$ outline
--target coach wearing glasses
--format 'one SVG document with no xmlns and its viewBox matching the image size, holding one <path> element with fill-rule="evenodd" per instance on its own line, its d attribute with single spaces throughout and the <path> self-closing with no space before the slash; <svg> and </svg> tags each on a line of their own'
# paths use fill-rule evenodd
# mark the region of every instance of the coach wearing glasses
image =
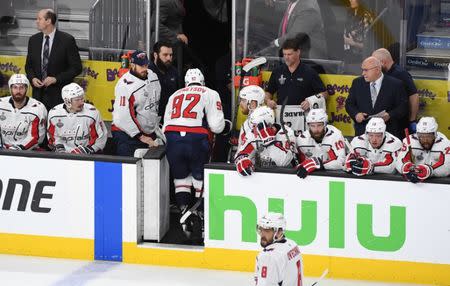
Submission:
<svg viewBox="0 0 450 286">
<path fill-rule="evenodd" d="M 407 97 L 401 81 L 382 73 L 381 61 L 373 57 L 369 57 L 362 62 L 362 76 L 353 80 L 345 106 L 347 112 L 354 121 L 355 137 L 364 134 L 366 125 L 369 119 L 374 116 L 382 117 L 387 126 L 385 130 L 399 138 L 404 138 L 401 122 L 402 118 L 408 113 L 408 106 Z"/>
<path fill-rule="evenodd" d="M 81 61 L 77 46 L 74 37 L 64 32 L 57 30 L 55 26 L 56 20 L 56 15 L 54 11 L 50 9 L 43 9 L 38 12 L 36 22 L 37 28 L 40 32 L 30 37 L 28 44 L 28 51 L 25 68 L 27 76 L 33 87 L 33 97 L 43 103 L 48 111 L 52 108 L 63 101 L 61 97 L 61 91 L 62 87 L 72 82 L 75 77 L 81 73 L 82 68 Z"/>
</svg>

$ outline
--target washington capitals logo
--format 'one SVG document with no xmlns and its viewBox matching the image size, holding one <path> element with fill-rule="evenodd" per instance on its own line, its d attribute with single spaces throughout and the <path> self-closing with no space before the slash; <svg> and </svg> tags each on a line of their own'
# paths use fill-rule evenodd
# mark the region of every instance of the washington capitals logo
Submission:
<svg viewBox="0 0 450 286">
<path fill-rule="evenodd" d="M 6 120 L 6 117 L 4 113 L 3 112 L 0 116 L 0 120 L 2 121 Z"/>
<path fill-rule="evenodd" d="M 58 128 L 62 128 L 64 125 L 59 118 L 58 121 L 56 125 Z"/>
</svg>

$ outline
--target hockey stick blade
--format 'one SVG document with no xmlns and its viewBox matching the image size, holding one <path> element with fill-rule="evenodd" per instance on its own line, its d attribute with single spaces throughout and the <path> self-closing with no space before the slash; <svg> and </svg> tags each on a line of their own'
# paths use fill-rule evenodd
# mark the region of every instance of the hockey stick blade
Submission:
<svg viewBox="0 0 450 286">
<path fill-rule="evenodd" d="M 203 197 L 199 197 L 195 204 L 190 208 L 182 215 L 180 219 L 180 223 L 183 224 L 192 213 L 194 211 L 198 208 L 201 203 Z"/>
<path fill-rule="evenodd" d="M 318 284 L 323 278 L 327 276 L 329 269 L 327 269 L 329 268 L 325 269 L 321 276 L 312 284 L 310 285 L 313 286 L 318 285 Z"/>
<path fill-rule="evenodd" d="M 268 61 L 267 60 L 265 57 L 259 57 L 255 59 L 246 64 L 243 68 L 246 74 L 247 73 L 253 68 L 264 64 Z"/>
</svg>

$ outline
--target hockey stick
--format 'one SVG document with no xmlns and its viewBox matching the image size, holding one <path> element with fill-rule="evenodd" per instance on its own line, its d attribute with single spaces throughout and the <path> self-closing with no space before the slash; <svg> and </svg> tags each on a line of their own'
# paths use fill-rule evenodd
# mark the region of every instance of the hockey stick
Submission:
<svg viewBox="0 0 450 286">
<path fill-rule="evenodd" d="M 289 149 L 293 154 L 293 158 L 295 165 L 294 167 L 297 167 L 299 164 L 298 157 L 297 159 L 297 154 L 296 150 L 292 150 L 295 148 L 289 138 L 285 125 L 284 118 L 284 112 L 288 99 L 287 95 L 286 97 L 283 101 L 282 106 L 280 112 L 280 124 L 283 131 L 285 135 L 287 143 L 289 144 Z"/>
<path fill-rule="evenodd" d="M 3 149 L 4 147 L 3 142 L 3 138 L 1 132 L 1 126 L 0 128 L 0 149 Z"/>
<path fill-rule="evenodd" d="M 264 64 L 268 61 L 265 57 L 258 57 L 245 65 L 242 69 L 239 82 L 238 89 L 237 99 L 239 99 L 239 93 L 242 88 L 243 81 L 245 76 L 251 69 Z M 234 131 L 236 128 L 237 117 L 239 106 L 239 104 L 235 104 L 235 108 L 233 120 L 233 125 Z"/>
<path fill-rule="evenodd" d="M 325 269 L 321 276 L 312 284 L 310 285 L 313 286 L 314 286 L 318 284 L 328 273 L 329 269 L 327 269 L 329 268 Z"/>
<path fill-rule="evenodd" d="M 203 191 L 200 197 L 199 196 L 195 204 L 190 207 L 181 217 L 180 220 L 180 224 L 183 224 L 187 219 L 193 212 L 194 211 L 199 207 L 203 199 Z"/>
<path fill-rule="evenodd" d="M 414 159 L 412 151 L 410 138 L 409 129 L 407 128 L 406 127 L 404 131 L 405 133 L 406 139 L 408 152 L 410 155 L 411 161 L 414 165 Z"/>
</svg>

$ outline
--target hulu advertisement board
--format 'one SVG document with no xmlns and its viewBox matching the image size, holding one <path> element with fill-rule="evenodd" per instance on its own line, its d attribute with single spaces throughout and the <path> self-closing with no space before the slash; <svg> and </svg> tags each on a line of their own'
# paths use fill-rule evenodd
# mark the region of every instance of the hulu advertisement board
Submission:
<svg viewBox="0 0 450 286">
<path fill-rule="evenodd" d="M 450 186 L 443 184 L 412 184 L 407 182 L 357 179 L 321 176 L 309 176 L 303 180 L 292 174 L 255 173 L 250 177 L 241 177 L 234 171 L 205 169 L 205 176 L 205 216 L 205 246 L 212 248 L 251 250 L 261 250 L 256 231 L 257 219 L 268 211 L 283 212 L 287 220 L 287 236 L 299 244 L 304 254 L 355 258 L 376 259 L 444 264 L 450 264 L 450 207 Z"/>
</svg>

